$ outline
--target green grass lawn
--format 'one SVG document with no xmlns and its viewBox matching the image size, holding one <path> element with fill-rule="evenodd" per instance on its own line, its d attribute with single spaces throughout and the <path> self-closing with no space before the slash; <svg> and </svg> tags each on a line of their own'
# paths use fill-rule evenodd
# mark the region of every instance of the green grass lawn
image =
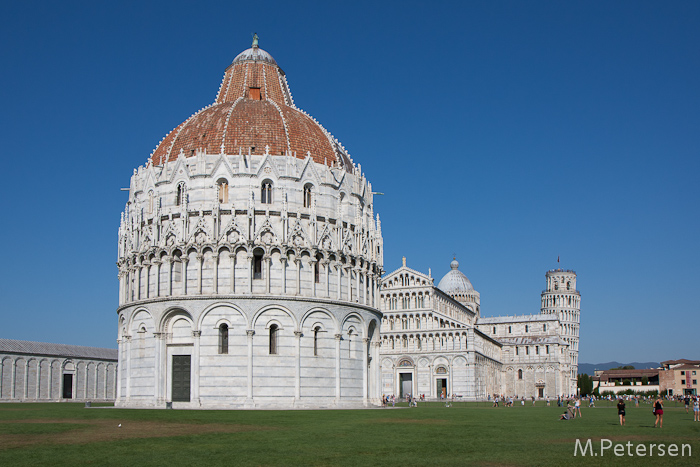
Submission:
<svg viewBox="0 0 700 467">
<path fill-rule="evenodd" d="M 532 405 L 492 408 L 486 403 L 456 403 L 449 409 L 438 403 L 409 408 L 359 410 L 265 411 L 132 410 L 108 408 L 84 408 L 82 404 L 0 404 L 0 466 L 31 465 L 264 465 L 512 465 L 700 465 L 700 422 L 694 422 L 681 406 L 665 408 L 664 429 L 654 429 L 650 405 L 627 408 L 627 427 L 619 427 L 616 409 L 599 402 L 597 408 L 583 408 L 583 417 L 568 421 L 558 421 L 563 410 L 554 403 L 549 407 Z M 600 438 L 610 439 L 615 443 L 633 442 L 633 451 L 637 444 L 691 444 L 692 457 L 616 457 L 610 448 L 603 457 L 573 457 L 576 438 L 584 442 L 591 437 L 596 452 L 600 452 Z"/>
</svg>

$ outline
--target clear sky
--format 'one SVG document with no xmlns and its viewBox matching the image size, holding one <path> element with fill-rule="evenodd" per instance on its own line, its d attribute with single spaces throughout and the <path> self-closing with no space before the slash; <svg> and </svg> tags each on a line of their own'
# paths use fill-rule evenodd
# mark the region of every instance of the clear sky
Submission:
<svg viewBox="0 0 700 467">
<path fill-rule="evenodd" d="M 700 213 L 700 2 L 617 1 L 345 2 L 94 2 L 27 2 L 1 2 L 0 91 L 3 181 L 0 190 L 5 205 L 0 240 L 5 247 L 0 275 L 0 337 L 116 348 L 117 319 L 117 230 L 132 169 L 144 163 L 163 136 L 193 113 L 213 102 L 224 70 L 238 53 L 250 46 L 252 32 L 286 72 L 296 104 L 316 118 L 343 143 L 383 197 L 376 197 L 375 210 L 382 218 L 386 271 L 398 268 L 404 255 L 410 268 L 432 273 L 437 282 L 448 270 L 453 253 L 481 296 L 483 316 L 538 313 L 546 270 L 558 267 L 576 270 L 582 296 L 580 362 L 657 361 L 674 358 L 699 358 Z"/>
</svg>

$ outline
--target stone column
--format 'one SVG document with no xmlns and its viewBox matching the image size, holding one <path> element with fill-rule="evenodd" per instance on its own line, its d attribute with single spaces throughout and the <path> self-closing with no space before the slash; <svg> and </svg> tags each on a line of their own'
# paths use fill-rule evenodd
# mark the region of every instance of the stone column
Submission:
<svg viewBox="0 0 700 467">
<path fill-rule="evenodd" d="M 252 404 L 253 400 L 253 337 L 256 331 L 252 330 L 246 330 L 247 338 L 248 349 L 247 388 L 247 402 Z"/>
<path fill-rule="evenodd" d="M 181 291 L 182 295 L 187 295 L 187 266 L 189 261 L 189 257 L 182 257 L 181 259 L 182 267 L 182 271 L 181 275 L 182 285 Z"/>
<path fill-rule="evenodd" d="M 264 270 L 263 272 L 265 280 L 265 293 L 268 294 L 270 293 L 271 277 L 271 257 L 266 254 L 263 258 Z"/>
<path fill-rule="evenodd" d="M 309 263 L 310 264 L 311 274 L 312 275 L 311 282 L 311 295 L 312 297 L 316 297 L 316 269 L 318 262 L 316 259 L 311 259 Z M 320 270 L 319 273 L 320 275 Z"/>
<path fill-rule="evenodd" d="M 173 292 L 173 281 L 172 277 L 173 261 L 172 257 L 166 257 L 164 260 L 167 266 L 168 271 L 168 275 L 167 282 L 168 280 L 167 291 L 167 296 L 172 296 Z"/>
<path fill-rule="evenodd" d="M 160 281 L 161 265 L 161 261 L 156 259 L 152 263 L 156 265 L 156 272 L 154 292 L 154 296 L 156 297 L 160 297 Z"/>
<path fill-rule="evenodd" d="M 295 258 L 294 263 L 295 261 L 296 267 L 296 286 L 295 295 L 300 295 L 301 293 L 301 261 L 299 258 Z"/>
<path fill-rule="evenodd" d="M 341 348 L 341 344 L 342 334 L 339 333 L 335 334 L 336 350 L 336 370 L 335 368 L 336 383 L 335 394 L 336 404 L 340 403 L 341 393 L 341 354 L 340 356 Z"/>
<path fill-rule="evenodd" d="M 348 266 L 344 269 L 346 269 L 347 280 L 347 284 L 348 294 L 347 301 L 350 302 L 352 301 L 352 270 L 350 266 Z"/>
<path fill-rule="evenodd" d="M 219 256 L 219 252 L 217 251 L 214 255 L 213 253 L 214 268 L 213 273 L 214 271 L 213 286 L 213 292 L 214 294 L 218 294 L 218 282 Z"/>
<path fill-rule="evenodd" d="M 285 255 L 280 258 L 282 270 L 282 294 L 285 295 L 286 293 L 286 281 L 287 263 L 287 259 Z"/>
<path fill-rule="evenodd" d="M 37 361 L 36 380 L 36 389 L 35 394 L 36 392 L 35 400 L 39 400 L 40 398 L 40 394 L 41 374 L 41 361 Z"/>
<path fill-rule="evenodd" d="M 29 359 L 26 359 L 24 363 L 25 369 L 24 373 L 23 390 L 23 399 L 27 400 L 28 394 L 29 372 Z"/>
<path fill-rule="evenodd" d="M 364 298 L 363 302 L 365 306 L 370 304 L 369 299 L 370 292 L 369 283 L 369 274 L 367 271 L 364 277 L 364 289 L 363 287 L 364 293 Z"/>
<path fill-rule="evenodd" d="M 136 295 L 136 300 L 140 300 L 141 298 L 141 280 L 142 272 L 143 268 L 142 265 L 138 265 L 135 269 L 136 275 L 136 292 L 135 297 Z"/>
<path fill-rule="evenodd" d="M 98 374 L 99 376 L 98 366 L 96 365 L 93 367 L 95 368 L 94 383 L 94 387 L 93 398 L 96 399 L 97 399 L 98 395 Z"/>
<path fill-rule="evenodd" d="M 126 273 L 127 277 L 126 286 L 126 303 L 130 302 L 132 299 L 132 280 L 133 272 L 131 267 L 128 267 Z"/>
<path fill-rule="evenodd" d="M 197 264 L 198 273 L 197 278 L 197 294 L 201 295 L 202 293 L 202 284 L 203 256 L 202 254 L 196 254 Z"/>
<path fill-rule="evenodd" d="M 130 366 L 129 362 L 130 358 L 130 352 L 131 336 L 125 336 L 123 337 L 125 348 L 125 386 L 126 392 L 125 396 L 127 403 L 130 399 Z"/>
<path fill-rule="evenodd" d="M 145 264 L 144 262 L 146 274 L 145 281 L 145 297 L 146 299 L 150 298 L 150 278 L 151 264 L 147 261 Z"/>
<path fill-rule="evenodd" d="M 362 388 L 363 405 L 366 406 L 368 405 L 368 375 L 369 357 L 368 350 L 370 339 L 368 338 L 362 338 L 363 348 L 363 390 Z"/>
<path fill-rule="evenodd" d="M 252 260 L 253 260 L 253 256 L 254 255 L 251 254 L 247 255 L 248 271 L 248 281 L 249 283 L 248 291 L 252 296 L 253 290 L 253 278 L 254 274 Z"/>
<path fill-rule="evenodd" d="M 199 385 L 200 377 L 200 343 L 201 331 L 193 331 L 192 334 L 194 341 L 192 363 L 192 381 L 193 379 L 192 390 L 193 401 L 197 406 L 201 406 L 200 397 L 200 389 Z"/>
<path fill-rule="evenodd" d="M 164 376 L 161 372 L 161 368 L 168 366 L 166 361 L 163 365 L 162 346 L 161 346 L 164 337 L 164 333 L 158 332 L 154 332 L 154 372 L 154 398 L 158 406 L 162 401 L 162 390 L 161 379 Z"/>
<path fill-rule="evenodd" d="M 118 338 L 117 342 L 118 346 L 118 358 L 116 376 L 115 378 L 117 382 L 116 389 L 115 397 L 116 401 L 119 401 L 121 394 L 121 379 L 123 376 L 122 366 L 124 365 L 122 354 L 122 346 L 123 340 Z M 49 393 L 51 393 L 51 382 L 49 388 Z M 50 365 L 50 374 L 52 369 L 52 365 Z"/>
<path fill-rule="evenodd" d="M 330 264 L 329 260 L 324 259 L 322 262 L 325 274 L 325 280 L 326 284 L 325 289 L 325 296 L 326 298 L 330 298 Z"/>
<path fill-rule="evenodd" d="M 119 271 L 118 274 L 119 289 L 118 296 L 118 304 L 120 305 L 123 303 L 124 287 L 123 275 L 121 271 Z"/>
<path fill-rule="evenodd" d="M 235 292 L 235 272 L 236 260 L 236 256 L 235 252 L 229 252 L 229 256 L 231 268 L 230 287 L 230 291 L 233 295 Z"/>
<path fill-rule="evenodd" d="M 49 360 L 48 373 L 48 382 L 47 395 L 49 400 L 51 400 L 53 396 L 52 384 L 53 372 L 53 366 L 52 364 L 53 362 Z"/>
<path fill-rule="evenodd" d="M 105 365 L 104 368 L 104 399 L 109 399 L 108 392 L 108 386 L 109 370 L 108 365 Z M 115 380 L 116 382 L 116 377 Z"/>
<path fill-rule="evenodd" d="M 377 370 L 375 372 L 376 378 L 374 390 L 374 394 L 370 394 L 370 397 L 376 400 L 380 397 L 382 389 L 381 386 L 382 382 L 381 373 L 381 363 L 379 358 L 380 352 L 379 352 L 381 343 L 377 341 L 371 344 L 372 346 L 372 354 L 371 358 L 376 362 Z"/>
<path fill-rule="evenodd" d="M 295 383 L 295 402 L 299 402 L 301 393 L 300 383 L 301 375 L 301 338 L 303 335 L 301 331 L 295 331 L 294 333 L 296 340 L 296 360 Z"/>
<path fill-rule="evenodd" d="M 16 359 L 12 361 L 11 382 L 11 399 L 15 399 L 16 397 L 16 366 L 17 362 Z"/>
<path fill-rule="evenodd" d="M 337 268 L 337 299 L 341 301 L 342 293 L 342 266 L 340 262 L 335 262 L 334 266 Z"/>
</svg>

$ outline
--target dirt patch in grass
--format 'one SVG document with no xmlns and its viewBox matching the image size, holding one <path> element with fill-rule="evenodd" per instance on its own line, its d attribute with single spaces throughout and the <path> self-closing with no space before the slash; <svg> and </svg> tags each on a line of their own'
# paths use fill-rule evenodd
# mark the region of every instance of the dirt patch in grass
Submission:
<svg viewBox="0 0 700 467">
<path fill-rule="evenodd" d="M 14 420 L 1 423 L 71 424 L 80 426 L 73 429 L 57 433 L 45 434 L 0 434 L 0 450 L 33 445 L 56 444 L 80 444 L 138 438 L 155 438 L 216 433 L 230 433 L 269 430 L 275 428 L 244 425 L 226 424 L 199 424 L 173 423 L 153 421 L 126 421 L 121 423 L 113 420 L 67 420 Z"/>
<path fill-rule="evenodd" d="M 413 424 L 438 425 L 447 423 L 447 420 L 437 419 L 407 419 L 394 418 L 390 419 L 381 419 L 371 420 L 371 423 L 392 423 L 409 424 Z"/>
</svg>

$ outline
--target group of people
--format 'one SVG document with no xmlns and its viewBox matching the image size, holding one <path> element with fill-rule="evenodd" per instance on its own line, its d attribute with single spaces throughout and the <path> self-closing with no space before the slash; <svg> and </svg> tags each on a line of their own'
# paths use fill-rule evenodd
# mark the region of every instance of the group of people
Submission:
<svg viewBox="0 0 700 467">
<path fill-rule="evenodd" d="M 406 394 L 405 400 L 409 405 L 409 407 L 418 407 L 418 401 L 425 401 L 425 395 L 421 394 L 418 399 L 410 394 Z M 386 407 L 390 404 L 394 408 L 398 398 L 393 395 L 388 396 L 386 395 L 382 395 L 382 407 Z"/>
<path fill-rule="evenodd" d="M 655 419 L 654 426 L 656 429 L 657 425 L 660 429 L 663 425 L 663 400 L 659 395 L 653 403 L 653 407 L 652 411 L 656 418 Z M 617 407 L 620 424 L 623 427 L 626 423 L 626 406 L 625 401 L 622 397 L 618 399 Z M 635 398 L 636 403 L 638 407 L 638 398 Z"/>
<path fill-rule="evenodd" d="M 569 399 L 566 403 L 566 411 L 560 416 L 560 420 L 569 420 L 574 419 L 578 415 L 579 418 L 582 418 L 581 409 L 581 399 L 577 397 L 573 399 Z M 558 405 L 563 405 L 564 401 L 560 398 L 558 401 Z"/>
</svg>

